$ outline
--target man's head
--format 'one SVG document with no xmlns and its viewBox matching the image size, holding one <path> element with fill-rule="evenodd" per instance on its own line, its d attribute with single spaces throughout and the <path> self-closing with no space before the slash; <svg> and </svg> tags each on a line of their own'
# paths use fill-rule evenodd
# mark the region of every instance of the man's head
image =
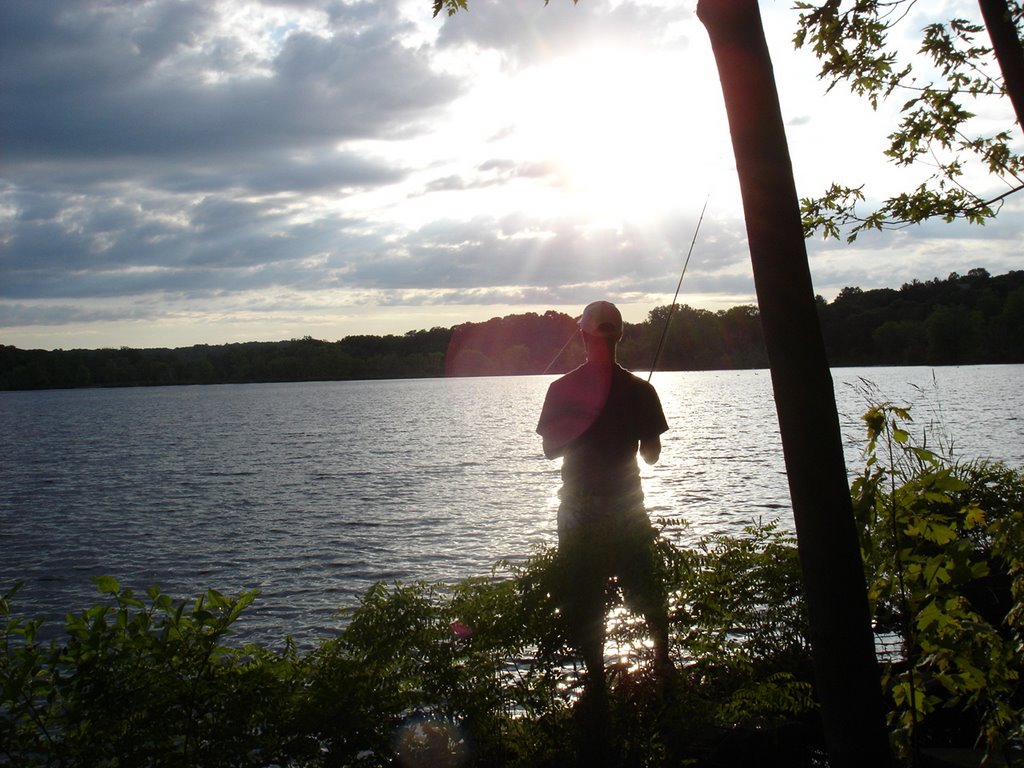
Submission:
<svg viewBox="0 0 1024 768">
<path fill-rule="evenodd" d="M 606 301 L 594 301 L 586 307 L 579 321 L 580 330 L 586 335 L 617 341 L 622 338 L 623 326 L 621 314 L 615 305 Z"/>
<path fill-rule="evenodd" d="M 616 346 L 623 334 L 623 326 L 620 312 L 614 304 L 604 301 L 596 301 L 586 307 L 579 321 L 579 326 L 582 331 L 588 358 L 592 361 L 610 360 L 614 362 Z"/>
</svg>

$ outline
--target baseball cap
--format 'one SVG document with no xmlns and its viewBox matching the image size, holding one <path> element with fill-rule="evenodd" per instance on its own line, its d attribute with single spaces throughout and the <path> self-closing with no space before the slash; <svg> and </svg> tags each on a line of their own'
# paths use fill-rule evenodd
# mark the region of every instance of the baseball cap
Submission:
<svg viewBox="0 0 1024 768">
<path fill-rule="evenodd" d="M 578 324 L 585 334 L 609 338 L 621 338 L 623 327 L 621 314 L 615 305 L 606 301 L 595 301 L 588 305 L 584 310 Z"/>
</svg>

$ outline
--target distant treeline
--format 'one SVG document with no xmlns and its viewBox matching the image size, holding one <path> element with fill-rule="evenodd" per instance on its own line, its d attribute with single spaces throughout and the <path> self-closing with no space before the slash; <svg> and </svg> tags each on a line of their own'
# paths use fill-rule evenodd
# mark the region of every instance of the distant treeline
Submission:
<svg viewBox="0 0 1024 768">
<path fill-rule="evenodd" d="M 0 345 L 0 390 L 102 386 L 125 386 L 529 374 L 567 371 L 585 359 L 573 318 L 560 312 L 514 314 L 482 322 L 383 336 L 350 336 L 334 343 L 308 338 L 286 341 L 204 345 L 174 349 L 25 350 Z M 965 275 L 905 284 L 899 290 L 844 288 L 832 303 L 817 298 L 829 360 L 834 366 L 873 365 L 1024 363 L 1024 270 L 993 277 L 984 269 L 972 269 Z M 618 357 L 625 368 L 649 370 L 670 313 L 671 318 L 658 365 L 659 370 L 692 370 L 762 368 L 768 365 L 757 307 L 745 305 L 715 312 L 683 306 L 654 308 L 643 323 L 627 324 Z"/>
<path fill-rule="evenodd" d="M 844 288 L 832 303 L 820 305 L 823 333 L 832 364 L 838 366 L 861 365 L 951 365 L 1001 363 L 1024 363 L 1024 271 L 1017 270 L 993 278 L 985 269 L 976 268 L 963 275 L 952 273 L 944 280 L 915 281 L 903 285 L 899 290 Z"/>
</svg>

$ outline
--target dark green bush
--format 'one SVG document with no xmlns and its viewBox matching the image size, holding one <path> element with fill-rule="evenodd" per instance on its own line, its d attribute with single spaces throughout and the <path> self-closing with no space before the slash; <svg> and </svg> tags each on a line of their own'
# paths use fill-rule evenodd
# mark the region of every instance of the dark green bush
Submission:
<svg viewBox="0 0 1024 768">
<path fill-rule="evenodd" d="M 106 601 L 68 618 L 59 641 L 38 642 L 38 623 L 12 614 L 13 592 L 3 598 L 0 724 L 0 763 L 8 765 L 146 766 L 392 765 L 535 766 L 573 764 L 579 671 L 551 594 L 558 565 L 554 550 L 545 550 L 521 566 L 502 565 L 492 576 L 455 584 L 378 584 L 366 593 L 338 636 L 303 656 L 289 643 L 281 654 L 254 645 L 232 647 L 230 627 L 256 595 L 227 598 L 212 590 L 189 607 L 152 588 L 143 602 L 108 577 L 97 581 Z M 742 537 L 711 537 L 691 552 L 662 543 L 666 573 L 672 581 L 677 676 L 667 690 L 653 678 L 643 623 L 624 613 L 612 592 L 610 684 L 615 748 L 624 765 L 658 765 L 712 754 L 717 739 L 779 728 L 813 710 L 793 544 L 770 526 L 752 526 Z"/>
<path fill-rule="evenodd" d="M 862 547 L 875 623 L 898 637 L 899 651 L 886 669 L 885 685 L 892 699 L 891 723 L 897 747 L 905 755 L 924 745 L 937 744 L 965 729 L 968 743 L 976 738 L 985 748 L 987 758 L 1014 758 L 1007 750 L 1024 739 L 1024 692 L 1020 681 L 1024 657 L 1024 475 L 1001 464 L 982 462 L 957 463 L 914 441 L 905 426 L 910 420 L 909 410 L 887 403 L 873 406 L 865 416 L 869 438 L 865 471 L 852 485 L 855 512 L 862 531 Z"/>
</svg>

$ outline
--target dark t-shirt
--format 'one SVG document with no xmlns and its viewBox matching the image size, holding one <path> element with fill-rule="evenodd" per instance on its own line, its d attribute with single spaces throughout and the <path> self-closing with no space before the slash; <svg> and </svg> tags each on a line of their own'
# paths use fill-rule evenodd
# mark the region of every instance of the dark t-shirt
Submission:
<svg viewBox="0 0 1024 768">
<path fill-rule="evenodd" d="M 640 478 L 636 455 L 640 441 L 657 437 L 668 428 L 657 393 L 649 383 L 614 364 L 609 366 L 588 362 L 552 383 L 549 387 L 537 428 L 539 435 L 554 437 L 565 444 L 562 468 L 563 491 L 574 495 L 593 496 L 615 496 L 640 490 Z"/>
</svg>

